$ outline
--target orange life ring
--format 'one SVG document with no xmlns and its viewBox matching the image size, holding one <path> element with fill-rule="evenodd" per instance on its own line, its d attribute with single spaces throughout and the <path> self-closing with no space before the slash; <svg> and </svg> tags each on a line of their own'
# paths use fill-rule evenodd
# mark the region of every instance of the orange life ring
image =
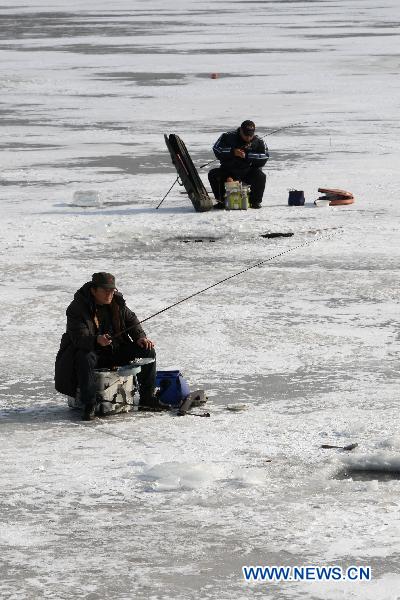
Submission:
<svg viewBox="0 0 400 600">
<path fill-rule="evenodd" d="M 345 199 L 346 198 L 350 199 L 353 198 L 353 194 L 344 190 L 332 188 L 321 188 L 321 187 L 317 190 L 322 193 L 325 193 L 327 198 L 333 197 L 332 198 L 332 199 L 341 198 Z"/>
<path fill-rule="evenodd" d="M 353 204 L 354 202 L 354 198 L 352 197 L 350 198 L 342 198 L 330 199 L 329 206 L 336 206 Z"/>
</svg>

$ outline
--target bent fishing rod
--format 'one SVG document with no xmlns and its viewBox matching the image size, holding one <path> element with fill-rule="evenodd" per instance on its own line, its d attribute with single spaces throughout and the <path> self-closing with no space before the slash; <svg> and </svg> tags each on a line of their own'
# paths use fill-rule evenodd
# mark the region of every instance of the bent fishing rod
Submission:
<svg viewBox="0 0 400 600">
<path fill-rule="evenodd" d="M 296 123 L 288 125 L 287 125 L 271 131 L 267 133 L 260 137 L 260 139 L 264 139 L 266 137 L 274 134 L 284 130 L 292 128 L 298 126 L 303 125 L 303 123 Z M 220 159 L 215 158 L 213 160 L 203 164 L 198 167 L 199 169 L 203 168 L 215 162 Z"/>
<path fill-rule="evenodd" d="M 258 262 L 208 286 L 162 309 L 138 322 L 141 324 L 171 309 L 172 308 L 213 288 L 246 272 L 261 266 L 284 255 L 292 252 L 300 248 L 305 247 L 324 239 L 329 239 L 341 232 L 340 230 L 336 230 L 335 232 L 329 235 L 320 236 L 309 241 L 290 248 L 268 258 Z M 137 327 L 135 325 L 125 329 L 111 337 L 114 338 L 113 339 L 122 335 Z"/>
</svg>

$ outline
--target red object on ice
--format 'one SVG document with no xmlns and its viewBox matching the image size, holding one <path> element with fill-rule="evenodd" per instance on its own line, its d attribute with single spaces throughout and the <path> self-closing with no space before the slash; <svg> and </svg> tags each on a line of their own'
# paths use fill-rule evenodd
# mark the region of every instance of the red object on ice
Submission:
<svg viewBox="0 0 400 600">
<path fill-rule="evenodd" d="M 320 200 L 329 200 L 329 205 L 332 206 L 346 205 L 354 203 L 354 197 L 352 193 L 344 190 L 333 188 L 323 188 L 319 187 L 318 190 L 320 193 L 324 193 L 325 195 L 318 198 Z"/>
<path fill-rule="evenodd" d="M 212 73 L 211 76 L 212 79 L 217 79 L 218 77 L 218 73 Z"/>
</svg>

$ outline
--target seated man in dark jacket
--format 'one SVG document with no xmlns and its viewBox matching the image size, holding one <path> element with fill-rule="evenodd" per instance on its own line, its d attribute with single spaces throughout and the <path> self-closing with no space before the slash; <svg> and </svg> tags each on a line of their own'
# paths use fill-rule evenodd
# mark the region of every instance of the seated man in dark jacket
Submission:
<svg viewBox="0 0 400 600">
<path fill-rule="evenodd" d="M 91 281 L 83 285 L 74 295 L 74 299 L 67 309 L 67 324 L 56 359 L 55 370 L 55 387 L 57 391 L 75 398 L 77 387 L 80 387 L 80 398 L 85 407 L 83 413 L 83 420 L 93 420 L 96 400 L 96 385 L 94 369 L 124 365 L 137 357 L 155 358 L 154 343 L 148 339 L 135 314 L 128 308 L 122 295 L 116 289 L 114 276 L 106 272 L 93 273 Z M 143 366 L 138 376 L 140 404 L 153 407 L 157 404 L 154 396 L 156 372 L 156 361 Z"/>
<path fill-rule="evenodd" d="M 213 150 L 215 155 L 222 165 L 218 168 L 213 169 L 209 172 L 208 176 L 211 187 L 217 202 L 216 208 L 224 208 L 224 198 L 225 190 L 224 185 L 229 177 L 250 185 L 250 207 L 255 208 L 261 208 L 262 199 L 265 187 L 266 176 L 261 169 L 266 163 L 269 157 L 268 149 L 262 139 L 255 135 L 255 125 L 253 121 L 245 120 L 238 129 L 222 134 L 214 145 Z"/>
</svg>

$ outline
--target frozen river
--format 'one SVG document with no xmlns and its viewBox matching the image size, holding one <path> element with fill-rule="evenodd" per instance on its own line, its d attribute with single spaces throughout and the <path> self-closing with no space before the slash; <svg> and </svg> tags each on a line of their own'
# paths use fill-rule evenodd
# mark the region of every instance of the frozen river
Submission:
<svg viewBox="0 0 400 600">
<path fill-rule="evenodd" d="M 22 0 L 14 6 L 3 1 L 0 6 L 1 284 L 0 481 L 0 596 L 5 599 L 170 600 L 298 600 L 400 600 L 399 302 L 399 65 L 400 6 L 395 0 L 233 1 L 95 1 Z M 145 331 L 156 342 L 160 369 L 180 368 L 193 389 L 207 388 L 211 419 L 145 413 L 83 424 L 53 387 L 53 363 L 65 322 L 65 310 L 75 291 L 98 270 L 112 271 L 131 308 L 142 318 L 245 267 L 292 249 L 291 251 L 147 322 Z M 266 139 L 270 149 L 264 205 L 261 211 L 197 213 L 176 187 L 157 212 L 155 208 L 176 177 L 162 135 L 177 132 L 185 141 L 197 166 L 213 158 L 211 148 L 219 134 L 253 118 L 260 135 L 287 125 L 296 125 Z M 372 581 L 244 582 L 242 565 L 371 566 Z M 350 207 L 315 208 L 318 187 L 336 187 L 353 191 L 357 201 Z M 87 208 L 72 205 L 74 191 L 97 190 L 102 204 Z M 290 187 L 305 190 L 306 206 L 288 208 L 287 198 Z M 345 445 L 358 442 L 352 453 L 320 449 L 321 444 Z M 269 232 L 292 232 L 294 236 L 270 239 L 261 236 Z M 242 412 L 227 411 L 226 405 L 246 404 Z"/>
</svg>

